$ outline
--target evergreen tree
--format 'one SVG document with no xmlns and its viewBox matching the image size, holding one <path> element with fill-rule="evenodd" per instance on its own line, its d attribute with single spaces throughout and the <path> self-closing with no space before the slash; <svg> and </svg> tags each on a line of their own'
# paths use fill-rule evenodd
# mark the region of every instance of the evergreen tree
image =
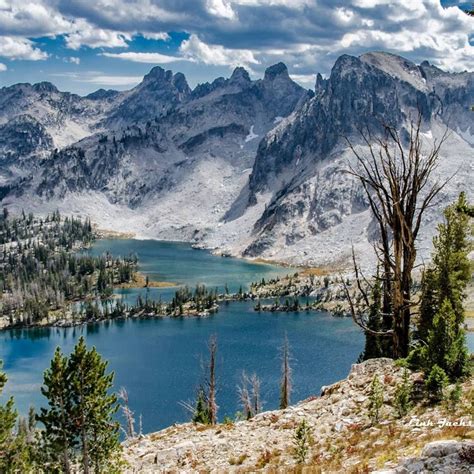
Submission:
<svg viewBox="0 0 474 474">
<path fill-rule="evenodd" d="M 437 273 L 434 268 L 427 268 L 423 273 L 421 283 L 421 299 L 420 303 L 419 316 L 415 338 L 422 341 L 426 342 L 428 337 L 428 333 L 432 325 L 434 316 L 437 310 Z"/>
<path fill-rule="evenodd" d="M 196 403 L 192 420 L 194 423 L 211 424 L 209 408 L 204 388 L 201 386 L 198 391 Z"/>
<path fill-rule="evenodd" d="M 438 226 L 438 235 L 434 240 L 435 253 L 433 257 L 433 262 L 438 274 L 438 289 L 439 293 L 438 298 L 439 305 L 443 304 L 444 300 L 448 299 L 451 303 L 454 312 L 456 316 L 456 321 L 459 326 L 464 322 L 464 316 L 463 301 L 465 288 L 470 279 L 470 264 L 468 256 L 470 248 L 468 237 L 469 227 L 469 217 L 464 213 L 457 210 L 467 206 L 465 195 L 461 193 L 457 202 L 446 209 L 444 215 L 445 219 L 443 223 Z"/>
<path fill-rule="evenodd" d="M 468 352 L 465 343 L 465 338 L 464 329 L 459 326 L 456 315 L 449 300 L 445 299 L 440 309 L 435 316 L 431 330 L 429 331 L 427 345 L 425 349 L 425 359 L 427 367 L 430 368 L 436 365 L 443 369 L 448 376 L 454 380 L 467 374 L 468 368 Z"/>
<path fill-rule="evenodd" d="M 13 455 L 15 444 L 15 439 L 13 431 L 15 426 L 17 415 L 14 405 L 13 398 L 10 398 L 5 405 L 0 405 L 0 472 L 15 472 L 17 467 L 18 467 L 12 455 Z M 0 360 L 0 395 L 7 381 L 6 375 L 1 371 L 2 365 Z"/>
<path fill-rule="evenodd" d="M 106 373 L 108 363 L 104 361 L 94 347 L 88 351 L 83 337 L 81 337 L 69 359 L 68 370 L 71 378 L 72 400 L 73 404 L 72 415 L 79 437 L 79 443 L 82 466 L 85 474 L 89 474 L 91 467 L 96 472 L 101 472 L 108 466 L 119 448 L 119 425 L 111 419 L 118 409 L 117 398 L 115 394 L 108 394 L 113 384 L 114 373 Z"/>
<path fill-rule="evenodd" d="M 367 327 L 374 331 L 379 331 L 381 327 L 382 290 L 378 271 L 371 291 L 371 304 L 369 308 L 368 315 Z M 366 360 L 383 356 L 383 346 L 379 336 L 366 332 L 365 335 L 365 345 L 363 353 L 359 357 L 360 360 Z"/>
<path fill-rule="evenodd" d="M 378 424 L 380 418 L 381 410 L 383 406 L 383 387 L 377 375 L 375 375 L 371 383 L 369 395 L 369 416 L 373 425 Z"/>
<path fill-rule="evenodd" d="M 469 248 L 468 234 L 469 230 L 469 216 L 461 210 L 468 206 L 464 193 L 461 193 L 456 203 L 446 209 L 444 214 L 445 220 L 438 227 L 438 236 L 433 240 L 434 245 L 433 266 L 424 272 L 422 283 L 422 294 L 420 306 L 420 316 L 417 327 L 416 338 L 423 344 L 409 356 L 414 364 L 421 363 L 429 374 L 435 364 L 443 370 L 453 380 L 466 375 L 468 371 L 468 357 L 463 326 L 464 320 L 464 312 L 463 303 L 465 289 L 470 278 L 470 268 L 468 256 Z"/>
<path fill-rule="evenodd" d="M 41 409 L 38 419 L 44 426 L 45 430 L 46 446 L 47 452 L 50 462 L 59 467 L 64 473 L 71 473 L 71 464 L 77 443 L 74 423 L 71 417 L 72 410 L 71 387 L 71 381 L 67 358 L 63 354 L 58 346 L 55 352 L 49 369 L 45 370 L 43 386 L 41 389 L 42 394 L 47 398 L 49 407 Z"/>
<path fill-rule="evenodd" d="M 38 419 L 45 425 L 45 436 L 48 442 L 48 450 L 52 463 L 59 463 L 62 472 L 71 472 L 71 464 L 77 460 L 75 456 L 79 453 L 79 459 L 84 473 L 95 472 L 110 472 L 113 468 L 119 452 L 119 424 L 112 419 L 118 408 L 116 395 L 109 393 L 112 386 L 114 373 L 106 374 L 107 362 L 103 360 L 94 347 L 89 351 L 82 336 L 69 358 L 63 356 L 61 351 L 57 349 L 49 369 L 45 372 L 42 393 L 47 398 L 49 407 L 43 408 Z"/>
</svg>

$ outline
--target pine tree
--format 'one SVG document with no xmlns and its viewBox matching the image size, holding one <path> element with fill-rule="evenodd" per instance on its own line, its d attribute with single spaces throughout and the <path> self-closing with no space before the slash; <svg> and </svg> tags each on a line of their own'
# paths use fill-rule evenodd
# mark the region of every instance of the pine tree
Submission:
<svg viewBox="0 0 474 474">
<path fill-rule="evenodd" d="M 444 215 L 445 219 L 443 223 L 438 226 L 438 235 L 434 240 L 435 253 L 433 258 L 433 262 L 438 273 L 438 299 L 440 306 L 446 298 L 450 301 L 456 316 L 456 321 L 459 326 L 464 322 L 464 316 L 463 301 L 465 288 L 470 279 L 470 265 L 468 254 L 470 249 L 468 237 L 469 227 L 469 217 L 464 213 L 457 210 L 467 206 L 465 195 L 461 193 L 457 202 L 446 209 Z"/>
<path fill-rule="evenodd" d="M 72 416 L 78 431 L 82 465 L 84 473 L 89 474 L 91 467 L 96 472 L 102 471 L 113 459 L 119 449 L 119 425 L 111 419 L 118 409 L 117 398 L 115 394 L 108 394 L 113 384 L 114 373 L 106 373 L 108 363 L 102 360 L 95 347 L 88 351 L 83 337 L 81 337 L 69 359 L 68 369 L 71 379 L 72 399 L 73 403 Z"/>
<path fill-rule="evenodd" d="M 415 338 L 424 342 L 426 342 L 428 337 L 428 333 L 432 326 L 435 313 L 436 314 L 438 301 L 437 292 L 437 273 L 435 269 L 428 267 L 423 273 L 421 283 L 421 296 L 419 316 Z"/>
<path fill-rule="evenodd" d="M 455 312 L 449 300 L 445 299 L 440 309 L 435 316 L 431 330 L 429 331 L 427 345 L 425 349 L 425 358 L 427 367 L 430 368 L 436 365 L 443 369 L 448 376 L 454 380 L 467 374 L 468 358 L 468 352 L 465 343 L 465 336 L 463 328 L 459 327 Z"/>
<path fill-rule="evenodd" d="M 383 406 L 383 387 L 377 375 L 375 375 L 371 383 L 369 397 L 369 416 L 373 425 L 378 424 L 380 417 L 381 410 Z"/>
<path fill-rule="evenodd" d="M 194 410 L 193 415 L 192 421 L 195 423 L 210 424 L 210 416 L 208 404 L 206 394 L 204 388 L 201 386 L 198 391 L 196 403 Z"/>
<path fill-rule="evenodd" d="M 16 472 L 17 465 L 12 458 L 15 440 L 13 431 L 15 426 L 17 415 L 16 411 L 14 408 L 14 402 L 13 398 L 10 398 L 5 405 L 0 405 L 0 472 Z M 0 395 L 7 381 L 6 375 L 1 371 L 2 365 L 0 360 Z"/>
<path fill-rule="evenodd" d="M 47 398 L 49 407 L 42 409 L 38 420 L 44 424 L 48 450 L 52 463 L 58 463 L 62 472 L 71 472 L 71 464 L 77 461 L 75 454 L 79 454 L 79 459 L 84 473 L 95 472 L 107 472 L 111 470 L 119 454 L 119 425 L 112 418 L 118 408 L 116 395 L 109 393 L 112 386 L 114 373 L 106 374 L 107 364 L 94 348 L 88 351 L 82 336 L 68 359 L 57 349 L 49 369 L 45 372 L 42 393 Z"/>
<path fill-rule="evenodd" d="M 444 222 L 438 226 L 438 236 L 433 239 L 434 247 L 433 266 L 424 272 L 422 284 L 422 296 L 420 306 L 420 316 L 415 336 L 421 342 L 420 349 L 416 350 L 409 356 L 413 363 L 422 365 L 428 374 L 435 364 L 443 370 L 453 380 L 466 375 L 468 371 L 468 357 L 463 326 L 464 320 L 464 312 L 463 303 L 465 289 L 470 278 L 470 266 L 468 257 L 469 247 L 468 235 L 469 229 L 469 216 L 461 210 L 468 206 L 464 193 L 461 193 L 456 203 L 448 207 L 444 213 Z"/>
<path fill-rule="evenodd" d="M 71 464 L 75 449 L 77 444 L 75 434 L 75 427 L 71 418 L 72 406 L 70 380 L 70 374 L 68 370 L 68 360 L 62 353 L 59 346 L 55 352 L 49 369 L 45 370 L 43 386 L 41 391 L 48 401 L 49 408 L 41 408 L 40 414 L 37 419 L 44 425 L 47 453 L 50 460 L 54 465 L 58 465 L 63 472 L 67 473 L 71 473 Z"/>
<path fill-rule="evenodd" d="M 370 329 L 374 331 L 379 331 L 381 327 L 382 291 L 382 290 L 378 271 L 371 291 L 371 304 L 369 308 L 367 326 Z M 383 356 L 382 343 L 379 336 L 366 332 L 365 335 L 365 344 L 364 351 L 359 358 L 362 360 L 366 360 Z"/>
</svg>

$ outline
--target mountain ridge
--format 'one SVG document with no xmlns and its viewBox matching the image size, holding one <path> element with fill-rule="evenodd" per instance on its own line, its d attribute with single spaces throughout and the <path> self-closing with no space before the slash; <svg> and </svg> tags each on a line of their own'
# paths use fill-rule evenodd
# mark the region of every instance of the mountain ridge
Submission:
<svg viewBox="0 0 474 474">
<path fill-rule="evenodd" d="M 383 121 L 404 131 L 419 109 L 423 117 L 423 133 L 427 146 L 447 127 L 453 132 L 441 161 L 440 174 L 447 177 L 448 169 L 460 168 L 459 176 L 444 192 L 440 204 L 447 204 L 460 189 L 474 189 L 471 170 L 474 139 L 474 117 L 467 104 L 474 103 L 474 73 L 447 73 L 425 62 L 418 65 L 391 53 L 371 52 L 358 57 L 343 55 L 337 59 L 329 77 L 316 76 L 315 91 L 307 91 L 292 80 L 284 63 L 268 66 L 262 79 L 252 80 L 244 68 L 235 68 L 229 78 L 222 78 L 190 88 L 184 75 L 156 67 L 133 89 L 122 92 L 101 90 L 82 98 L 44 84 L 17 87 L 22 92 L 13 96 L 9 87 L 0 90 L 0 104 L 7 104 L 0 116 L 0 125 L 5 144 L 0 150 L 3 205 L 42 213 L 57 208 L 67 212 L 87 214 L 100 225 L 119 231 L 124 225 L 143 237 L 183 240 L 227 254 L 315 265 L 347 260 L 352 244 L 370 261 L 370 215 L 360 187 L 341 171 L 352 158 L 343 137 L 363 148 L 358 129 L 367 125 L 377 134 Z M 11 157 L 16 157 L 13 131 L 4 127 L 15 118 L 14 113 L 36 117 L 28 142 L 36 145 L 13 166 Z M 429 254 L 430 240 L 440 212 L 427 215 L 427 231 L 421 245 L 423 258 Z"/>
</svg>

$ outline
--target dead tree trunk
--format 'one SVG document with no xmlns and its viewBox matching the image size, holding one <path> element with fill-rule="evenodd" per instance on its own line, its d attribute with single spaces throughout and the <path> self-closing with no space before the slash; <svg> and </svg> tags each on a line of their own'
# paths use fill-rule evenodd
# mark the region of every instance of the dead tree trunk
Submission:
<svg viewBox="0 0 474 474">
<path fill-rule="evenodd" d="M 400 358 L 408 355 L 412 300 L 411 296 L 412 274 L 416 259 L 416 240 L 419 232 L 423 214 L 448 181 L 431 182 L 432 174 L 437 167 L 440 149 L 447 137 L 446 133 L 439 142 L 435 140 L 427 154 L 422 151 L 421 128 L 421 113 L 416 122 L 411 124 L 408 143 L 405 147 L 396 129 L 384 125 L 385 134 L 384 138 L 374 138 L 361 133 L 369 152 L 365 157 L 349 141 L 349 146 L 357 160 L 357 168 L 352 166 L 348 172 L 360 180 L 380 232 L 380 242 L 376 249 L 377 257 L 384 271 L 383 280 L 383 305 L 385 333 L 391 336 L 391 341 L 393 357 Z"/>
<path fill-rule="evenodd" d="M 280 401 L 279 408 L 284 409 L 288 407 L 290 403 L 291 387 L 291 379 L 290 356 L 290 352 L 289 343 L 286 335 L 282 348 L 282 376 L 280 388 Z"/>
<path fill-rule="evenodd" d="M 211 425 L 215 425 L 217 422 L 217 413 L 218 407 L 216 401 L 216 362 L 217 344 L 217 340 L 215 336 L 211 336 L 209 343 L 209 350 L 210 354 L 209 369 L 208 394 L 208 403 L 210 423 Z"/>
</svg>

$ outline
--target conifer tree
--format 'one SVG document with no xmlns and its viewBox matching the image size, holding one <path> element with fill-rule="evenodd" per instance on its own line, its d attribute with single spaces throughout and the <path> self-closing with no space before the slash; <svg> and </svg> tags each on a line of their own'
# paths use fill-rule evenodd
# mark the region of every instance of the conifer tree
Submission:
<svg viewBox="0 0 474 474">
<path fill-rule="evenodd" d="M 449 300 L 445 299 L 440 309 L 435 315 L 432 327 L 428 335 L 428 343 L 425 349 L 425 358 L 428 369 L 436 365 L 443 369 L 450 378 L 454 380 L 467 374 L 468 352 L 465 343 L 465 338 L 464 329 L 460 327 L 457 321 L 456 315 Z"/>
<path fill-rule="evenodd" d="M 452 381 L 467 374 L 468 370 L 468 357 L 463 326 L 464 320 L 464 312 L 463 303 L 465 289 L 470 278 L 470 266 L 468 257 L 469 247 L 468 233 L 469 229 L 469 216 L 461 210 L 468 206 L 464 193 L 461 193 L 456 203 L 446 209 L 444 215 L 444 222 L 438 226 L 438 234 L 433 241 L 434 247 L 433 263 L 432 267 L 425 271 L 422 282 L 422 294 L 420 306 L 420 317 L 418 322 L 416 336 L 421 342 L 421 348 L 418 352 L 414 351 L 411 355 L 411 359 L 416 362 L 420 361 L 428 374 L 435 364 L 446 373 Z"/>
<path fill-rule="evenodd" d="M 78 431 L 82 465 L 85 474 L 89 473 L 91 468 L 96 472 L 103 470 L 119 448 L 119 424 L 113 421 L 112 417 L 118 409 L 117 398 L 115 394 L 108 394 L 113 384 L 114 373 L 106 373 L 108 363 L 102 359 L 94 347 L 88 351 L 83 337 L 81 337 L 69 359 L 68 370 L 71 378 L 72 398 L 73 404 L 72 415 Z"/>
<path fill-rule="evenodd" d="M 70 472 L 72 461 L 76 461 L 75 455 L 78 454 L 83 473 L 96 472 L 109 472 L 116 461 L 120 446 L 119 441 L 119 424 L 112 419 L 118 408 L 116 394 L 110 394 L 114 373 L 106 373 L 108 363 L 101 358 L 95 348 L 88 350 L 82 336 L 69 358 L 63 356 L 59 348 L 56 352 L 50 367 L 45 373 L 42 392 L 48 400 L 49 408 L 43 408 L 38 419 L 45 425 L 45 434 L 53 462 L 59 462 L 64 472 Z"/>
<path fill-rule="evenodd" d="M 16 422 L 17 414 L 14 408 L 14 402 L 12 397 L 4 405 L 0 405 L 0 472 L 14 472 L 15 464 L 11 458 L 12 450 L 15 440 L 13 430 Z M 2 365 L 0 360 L 0 395 L 7 381 L 6 375 L 1 371 Z"/>
<path fill-rule="evenodd" d="M 381 284 L 378 272 L 371 290 L 371 304 L 369 308 L 368 314 L 367 327 L 374 331 L 379 331 L 381 328 L 382 319 L 381 315 L 382 309 L 382 291 Z M 366 360 L 383 356 L 383 342 L 380 337 L 372 333 L 365 331 L 365 344 L 364 351 L 359 358 L 362 360 Z"/>
<path fill-rule="evenodd" d="M 76 445 L 75 427 L 71 418 L 72 406 L 70 380 L 70 375 L 67 364 L 67 359 L 58 346 L 51 362 L 50 368 L 45 371 L 43 386 L 41 389 L 42 394 L 47 398 L 49 407 L 41 409 L 38 419 L 44 426 L 45 430 L 46 447 L 48 456 L 51 462 L 59 467 L 64 473 L 71 473 L 71 465 Z"/>
<path fill-rule="evenodd" d="M 423 273 L 421 281 L 421 299 L 420 303 L 419 316 L 415 338 L 422 341 L 426 342 L 428 337 L 428 333 L 432 325 L 434 316 L 437 310 L 437 301 L 438 297 L 437 292 L 437 273 L 434 268 L 428 267 Z"/>
</svg>

